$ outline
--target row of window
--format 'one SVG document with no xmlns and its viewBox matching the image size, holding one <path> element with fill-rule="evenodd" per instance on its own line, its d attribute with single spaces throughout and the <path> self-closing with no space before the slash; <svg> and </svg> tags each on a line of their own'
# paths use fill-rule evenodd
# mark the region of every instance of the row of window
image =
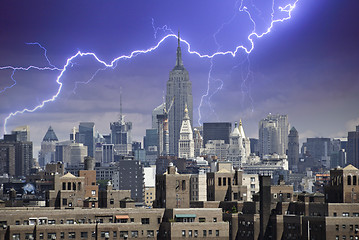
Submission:
<svg viewBox="0 0 359 240">
<path fill-rule="evenodd" d="M 197 230 L 188 230 L 188 235 L 186 230 L 182 230 L 182 237 L 193 237 L 197 238 L 199 235 L 199 231 Z M 203 230 L 203 237 L 212 236 L 213 236 L 213 231 L 211 230 Z M 219 230 L 215 230 L 215 236 L 220 236 L 220 234 Z"/>
<path fill-rule="evenodd" d="M 24 220 L 23 225 L 47 225 L 45 224 L 54 225 L 56 224 L 56 220 L 52 219 L 48 220 L 46 218 L 42 219 L 34 219 L 36 218 L 28 220 Z M 63 223 L 70 224 L 82 224 L 86 223 L 85 219 L 80 219 L 76 220 L 72 219 L 67 219 L 65 223 L 65 221 L 61 219 L 59 224 L 65 224 Z M 121 219 L 115 220 L 115 223 L 126 223 L 130 222 L 132 223 L 134 222 L 134 218 L 130 218 L 128 219 Z M 150 218 L 141 218 L 141 223 L 144 224 L 150 224 Z M 86 221 L 89 223 L 96 223 L 96 221 L 99 223 L 104 223 L 103 219 L 99 219 L 95 220 L 92 222 L 90 218 Z M 15 225 L 20 225 L 21 223 L 18 219 L 16 222 L 15 220 Z M 161 218 L 157 218 L 157 223 L 160 224 L 161 222 Z M 112 223 L 114 219 L 110 218 L 109 217 L 109 222 Z"/>
<path fill-rule="evenodd" d="M 349 238 L 346 237 L 348 236 L 344 235 L 343 235 L 341 239 L 344 240 L 349 239 L 352 240 L 356 239 L 354 240 L 358 240 L 359 238 L 358 236 L 351 236 L 353 235 L 349 236 Z M 337 235 L 335 238 L 336 240 L 340 240 L 340 236 Z"/>
<path fill-rule="evenodd" d="M 113 238 L 117 238 L 119 234 L 119 238 L 126 238 L 130 236 L 135 238 L 138 237 L 139 233 L 137 230 L 133 230 L 135 231 L 120 231 L 118 235 L 117 231 L 112 231 L 112 236 Z M 66 235 L 67 235 L 68 240 L 69 239 L 75 239 L 76 237 L 76 232 L 69 232 L 65 234 L 65 232 L 60 232 L 59 237 L 61 239 L 65 239 Z M 89 233 L 87 232 L 81 232 L 80 235 L 81 239 L 88 239 L 91 235 L 92 239 L 96 237 L 96 232 L 93 231 Z M 57 233 L 53 232 L 54 233 L 47 233 L 47 239 L 49 240 L 56 239 L 57 237 Z M 110 238 L 110 232 L 108 231 L 101 231 L 100 236 L 102 238 Z M 147 230 L 146 235 L 146 236 L 151 238 L 155 236 L 155 231 L 153 230 Z M 19 233 L 14 233 L 12 236 L 12 240 L 20 240 L 21 238 L 21 234 Z M 25 239 L 34 239 L 34 234 L 32 233 L 25 233 Z M 39 233 L 39 239 L 45 239 L 45 234 L 43 233 Z M 140 234 L 144 235 L 144 230 L 142 230 Z"/>
<path fill-rule="evenodd" d="M 350 217 L 350 213 L 348 212 L 343 212 L 342 215 L 344 217 Z M 351 215 L 354 217 L 359 217 L 359 213 L 357 212 L 355 212 Z M 335 211 L 333 214 L 334 217 L 337 217 L 337 213 Z"/>
<path fill-rule="evenodd" d="M 351 224 L 350 226 L 349 224 L 349 230 L 351 231 L 355 230 L 357 233 L 359 230 L 359 225 L 355 225 Z M 340 226 L 338 223 L 336 226 L 336 230 L 339 231 L 340 227 Z M 343 224 L 342 225 L 342 229 L 346 229 L 347 225 Z"/>
</svg>

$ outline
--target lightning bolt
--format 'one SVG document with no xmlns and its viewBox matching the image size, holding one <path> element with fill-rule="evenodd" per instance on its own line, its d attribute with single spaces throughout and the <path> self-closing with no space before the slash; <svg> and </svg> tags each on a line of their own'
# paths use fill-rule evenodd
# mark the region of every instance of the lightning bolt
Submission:
<svg viewBox="0 0 359 240">
<path fill-rule="evenodd" d="M 35 66 L 23 67 L 18 67 L 8 66 L 0 67 L 0 70 L 11 69 L 13 72 L 18 70 L 22 70 L 26 71 L 31 69 L 35 69 L 40 71 L 49 70 L 53 71 L 56 70 L 61 72 L 56 79 L 58 86 L 57 92 L 50 98 L 42 101 L 40 104 L 33 108 L 20 110 L 11 113 L 4 119 L 4 133 L 6 133 L 6 126 L 9 119 L 19 114 L 27 112 L 31 113 L 41 108 L 47 103 L 55 101 L 61 92 L 63 84 L 61 78 L 68 68 L 73 66 L 72 62 L 75 58 L 82 57 L 92 57 L 106 68 L 113 68 L 117 66 L 117 62 L 120 60 L 133 58 L 141 54 L 146 54 L 156 50 L 162 43 L 171 38 L 177 38 L 176 34 L 170 33 L 163 37 L 156 45 L 144 50 L 134 50 L 129 54 L 120 56 L 107 63 L 97 57 L 95 53 L 89 52 L 83 52 L 79 51 L 74 55 L 68 58 L 65 65 L 61 69 L 50 65 L 50 67 L 39 67 Z M 233 57 L 241 50 L 248 54 L 252 52 L 254 48 L 254 39 L 259 39 L 271 32 L 274 24 L 288 20 L 291 18 L 291 14 L 299 0 L 295 0 L 294 4 L 288 4 L 282 7 L 280 5 L 277 9 L 281 12 L 287 13 L 287 16 L 279 19 L 274 19 L 274 0 L 272 7 L 272 17 L 270 25 L 265 31 L 259 34 L 255 32 L 256 28 L 255 22 L 252 17 L 246 6 L 244 6 L 244 0 L 242 0 L 239 12 L 245 12 L 253 24 L 253 31 L 249 34 L 247 38 L 250 43 L 250 47 L 246 47 L 243 45 L 238 45 L 234 50 L 222 51 L 218 51 L 211 54 L 202 54 L 191 49 L 190 43 L 183 39 L 179 40 L 186 44 L 188 53 L 198 56 L 200 58 L 206 58 L 211 59 L 220 55 L 229 55 Z M 46 54 L 46 48 L 45 50 L 45 56 Z M 88 82 L 94 78 L 91 78 Z"/>
</svg>

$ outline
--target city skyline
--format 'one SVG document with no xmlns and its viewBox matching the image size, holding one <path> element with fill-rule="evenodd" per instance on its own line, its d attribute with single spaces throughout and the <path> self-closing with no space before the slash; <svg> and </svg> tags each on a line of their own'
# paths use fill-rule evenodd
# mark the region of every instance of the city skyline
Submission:
<svg viewBox="0 0 359 240">
<path fill-rule="evenodd" d="M 297 128 L 301 142 L 307 137 L 345 137 L 348 131 L 354 131 L 359 122 L 359 113 L 356 107 L 358 100 L 358 81 L 359 71 L 356 67 L 359 34 L 353 23 L 359 22 L 355 10 L 358 5 L 357 1 L 349 1 L 344 6 L 334 2 L 299 0 L 290 20 L 275 25 L 272 32 L 264 38 L 255 40 L 255 48 L 247 60 L 243 52 L 234 58 L 227 56 L 214 58 L 210 91 L 212 112 L 208 103 L 208 98 L 204 97 L 201 122 L 234 121 L 242 120 L 247 136 L 258 138 L 258 122 L 270 113 L 287 114 L 290 125 Z M 41 47 L 24 44 L 28 42 L 40 42 L 47 50 L 47 56 L 55 66 L 62 67 L 66 59 L 77 51 L 93 51 L 107 61 L 136 49 L 145 49 L 152 46 L 170 31 L 161 31 L 164 24 L 175 32 L 180 29 L 182 38 L 190 43 L 195 50 L 210 54 L 217 50 L 213 36 L 221 26 L 233 18 L 216 36 L 222 50 L 232 49 L 236 40 L 242 41 L 247 25 L 241 15 L 235 15 L 235 0 L 228 3 L 212 3 L 204 8 L 201 3 L 184 2 L 175 7 L 166 2 L 158 8 L 148 3 L 142 3 L 141 7 L 135 8 L 138 2 L 122 4 L 113 2 L 98 6 L 92 2 L 88 2 L 87 10 L 80 11 L 84 6 L 80 4 L 61 3 L 23 3 L 31 11 L 20 10 L 17 3 L 5 1 L 0 8 L 0 23 L 3 27 L 2 34 L 5 38 L 0 39 L 0 66 L 14 65 L 25 66 L 32 64 L 47 66 Z M 101 71 L 88 85 L 78 84 L 75 92 L 76 81 L 87 81 L 100 66 L 90 59 L 77 60 L 73 68 L 64 76 L 62 93 L 57 100 L 34 113 L 27 113 L 14 117 L 9 121 L 7 131 L 22 125 L 29 125 L 34 148 L 38 148 L 50 124 L 61 141 L 68 139 L 72 128 L 82 122 L 94 122 L 100 133 L 106 134 L 110 133 L 110 122 L 117 121 L 120 110 L 119 103 L 119 90 L 123 89 L 123 113 L 128 121 L 133 122 L 133 140 L 142 140 L 145 130 L 151 126 L 151 111 L 163 102 L 169 72 L 175 64 L 177 39 L 171 37 L 156 52 L 119 62 L 117 68 Z M 14 76 L 18 84 L 0 94 L 0 123 L 12 111 L 20 109 L 29 105 L 33 106 L 52 95 L 57 87 L 55 80 L 58 73 L 50 72 L 41 73 L 33 71 L 28 75 L 24 72 L 16 72 Z M 206 91 L 210 61 L 188 53 L 186 46 L 182 46 L 183 60 L 193 84 L 194 127 L 198 125 L 199 116 L 198 109 L 201 97 Z M 0 71 L 0 90 L 11 85 L 11 71 Z M 249 66 L 251 72 L 249 80 L 244 82 L 242 76 L 246 74 Z M 266 6 L 257 6 L 267 18 Z M 219 78 L 223 83 L 222 91 L 216 91 L 220 83 Z M 213 19 L 206 15 L 218 13 Z M 40 13 L 40 6 L 48 10 Z M 236 34 L 230 33 L 234 28 Z"/>
</svg>

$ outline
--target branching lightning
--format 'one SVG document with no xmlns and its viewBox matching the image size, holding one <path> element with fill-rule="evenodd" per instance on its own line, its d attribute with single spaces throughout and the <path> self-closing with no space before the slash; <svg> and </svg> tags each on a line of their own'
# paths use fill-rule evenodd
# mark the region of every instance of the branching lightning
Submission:
<svg viewBox="0 0 359 240">
<path fill-rule="evenodd" d="M 117 66 L 117 62 L 121 60 L 133 58 L 141 54 L 146 54 L 156 50 L 158 48 L 168 39 L 173 38 L 177 39 L 177 35 L 170 33 L 160 39 L 156 45 L 144 50 L 133 50 L 130 54 L 117 57 L 108 63 L 98 58 L 96 54 L 91 52 L 83 52 L 79 51 L 75 54 L 67 59 L 65 64 L 62 68 L 58 68 L 51 64 L 51 63 L 47 57 L 47 50 L 38 43 L 28 43 L 30 44 L 37 45 L 44 50 L 44 53 L 50 67 L 39 67 L 35 66 L 21 67 L 6 66 L 0 67 L 0 70 L 4 70 L 9 69 L 13 71 L 11 77 L 14 82 L 11 86 L 1 90 L 2 92 L 16 84 L 16 82 L 13 77 L 16 71 L 20 70 L 25 71 L 32 69 L 43 71 L 48 70 L 55 71 L 60 71 L 60 74 L 57 76 L 56 81 L 58 88 L 55 94 L 51 98 L 44 100 L 38 105 L 32 108 L 27 108 L 10 113 L 4 120 L 4 133 L 6 133 L 6 126 L 9 119 L 19 114 L 27 112 L 31 113 L 41 108 L 47 103 L 55 101 L 61 92 L 63 84 L 61 79 L 67 69 L 71 68 L 73 65 L 73 60 L 77 58 L 86 57 L 92 57 L 99 63 L 103 65 L 103 68 L 97 70 L 91 79 L 83 83 L 88 83 L 95 77 L 98 72 L 107 68 L 114 68 Z M 183 39 L 179 39 L 187 46 L 188 53 L 198 56 L 200 58 L 207 58 L 213 60 L 214 57 L 218 56 L 229 55 L 233 57 L 240 51 L 244 51 L 244 53 L 249 54 L 254 50 L 254 39 L 259 39 L 271 32 L 274 25 L 279 22 L 283 22 L 291 18 L 291 14 L 299 0 L 295 0 L 293 4 L 288 4 L 282 7 L 278 7 L 278 10 L 287 14 L 286 18 L 274 19 L 274 0 L 272 7 L 272 17 L 270 25 L 263 33 L 256 33 L 256 25 L 248 9 L 244 4 L 244 0 L 242 0 L 238 10 L 248 15 L 249 18 L 253 24 L 253 29 L 247 38 L 250 44 L 250 48 L 243 45 L 238 45 L 234 50 L 222 51 L 218 51 L 211 54 L 202 54 L 191 49 L 190 43 Z M 157 38 L 157 28 L 153 28 L 156 30 L 154 37 Z M 171 30 L 167 28 L 162 28 L 163 31 L 167 31 Z"/>
</svg>

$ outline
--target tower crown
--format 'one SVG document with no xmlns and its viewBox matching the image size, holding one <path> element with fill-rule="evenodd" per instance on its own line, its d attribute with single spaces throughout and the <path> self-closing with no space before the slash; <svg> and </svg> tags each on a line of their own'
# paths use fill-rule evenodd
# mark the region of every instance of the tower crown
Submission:
<svg viewBox="0 0 359 240">
<path fill-rule="evenodd" d="M 177 50 L 176 65 L 174 69 L 176 69 L 180 70 L 184 69 L 182 58 L 180 43 L 180 34 L 178 30 L 178 45 Z"/>
</svg>

